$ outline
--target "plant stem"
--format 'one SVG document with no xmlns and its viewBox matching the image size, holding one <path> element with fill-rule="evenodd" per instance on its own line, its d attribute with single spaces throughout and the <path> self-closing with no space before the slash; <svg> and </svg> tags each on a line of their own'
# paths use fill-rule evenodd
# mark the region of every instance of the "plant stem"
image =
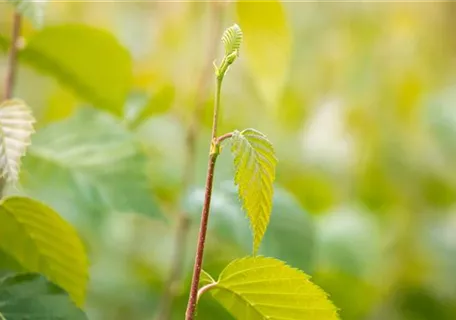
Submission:
<svg viewBox="0 0 456 320">
<path fill-rule="evenodd" d="M 17 64 L 17 55 L 19 47 L 19 40 L 21 29 L 22 16 L 18 12 L 14 12 L 13 23 L 11 42 L 11 47 L 9 53 L 7 64 L 7 68 L 5 81 L 4 96 L 4 100 L 11 99 L 13 95 L 14 81 L 15 83 Z M 4 198 L 3 197 L 4 189 L 6 184 L 4 177 L 0 177 L 0 199 Z"/>
<path fill-rule="evenodd" d="M 216 137 L 217 133 L 218 112 L 220 107 L 220 95 L 223 76 L 217 77 L 216 86 L 216 92 L 214 110 L 212 129 L 212 133 L 208 166 L 206 182 L 204 203 L 202 211 L 199 233 L 193 273 L 189 298 L 186 313 L 185 320 L 193 320 L 197 304 L 198 290 L 198 286 L 202 267 L 207 229 L 210 207 L 212 191 L 214 172 L 216 160 L 218 156 L 218 152 L 214 152 L 214 145 L 218 142 Z"/>
<path fill-rule="evenodd" d="M 212 134 L 211 136 L 212 140 L 216 139 L 217 135 L 218 120 L 220 101 L 220 97 L 221 85 L 223 80 L 223 76 L 217 78 L 216 86 L 216 90 L 215 103 L 213 115 Z"/>
<path fill-rule="evenodd" d="M 9 53 L 7 65 L 7 69 L 5 82 L 4 97 L 5 100 L 12 98 L 13 93 L 13 89 L 16 76 L 17 62 L 17 55 L 19 47 L 19 38 L 21 30 L 21 22 L 22 18 L 19 13 L 15 12 L 13 20 L 13 27 L 11 41 L 11 47 Z"/>
</svg>

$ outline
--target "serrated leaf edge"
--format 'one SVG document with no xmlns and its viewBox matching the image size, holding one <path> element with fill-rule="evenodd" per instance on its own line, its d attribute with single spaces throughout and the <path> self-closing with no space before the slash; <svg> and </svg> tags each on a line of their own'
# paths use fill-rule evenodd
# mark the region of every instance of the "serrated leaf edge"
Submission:
<svg viewBox="0 0 456 320">
<path fill-rule="evenodd" d="M 241 131 L 237 130 L 234 130 L 230 139 L 232 146 L 231 150 L 234 157 L 234 163 L 235 171 L 234 182 L 238 190 L 238 199 L 242 206 L 243 211 L 246 213 L 250 223 L 250 227 L 253 231 L 254 236 L 253 245 L 253 255 L 257 252 L 268 226 L 272 209 L 273 185 L 275 178 L 275 168 L 278 161 L 275 155 L 275 151 L 271 142 L 267 139 L 266 135 L 255 129 L 251 128 L 248 128 Z M 239 185 L 240 173 L 237 169 L 237 157 L 241 156 L 243 155 L 237 155 L 234 151 L 235 146 L 234 144 L 241 136 L 250 146 L 249 152 L 253 152 L 256 153 L 257 158 L 261 158 L 257 150 L 252 145 L 248 138 L 256 137 L 264 140 L 261 143 L 266 143 L 271 152 L 272 163 L 270 159 L 266 159 L 269 166 L 272 172 L 270 185 L 266 185 L 270 194 L 270 206 L 266 221 L 261 221 L 261 235 L 258 235 L 256 231 L 249 213 L 245 206 L 245 202 L 242 197 L 241 190 Z M 263 187 L 265 187 L 264 180 L 265 176 L 263 167 L 259 164 L 259 170 L 261 171 L 261 175 L 259 178 Z"/>
</svg>

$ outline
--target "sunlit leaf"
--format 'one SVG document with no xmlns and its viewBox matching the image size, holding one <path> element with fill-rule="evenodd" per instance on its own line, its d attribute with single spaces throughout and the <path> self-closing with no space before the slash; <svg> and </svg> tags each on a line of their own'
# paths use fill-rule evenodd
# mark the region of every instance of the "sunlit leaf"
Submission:
<svg viewBox="0 0 456 320">
<path fill-rule="evenodd" d="M 35 120 L 32 115 L 31 110 L 23 101 L 14 99 L 16 100 L 7 100 L 0 104 L 0 164 L 1 176 L 6 178 L 9 181 L 18 181 L 21 159 L 21 158 L 25 153 L 30 141 L 31 136 L 34 131 L 33 126 Z"/>
<path fill-rule="evenodd" d="M 244 209 L 249 217 L 251 226 L 254 234 L 253 247 L 253 252 L 257 251 L 269 223 L 272 206 L 273 188 L 273 183 L 275 176 L 275 169 L 277 161 L 272 144 L 267 139 L 265 135 L 253 129 L 246 129 L 241 132 L 235 131 L 231 139 L 231 148 L 234 158 L 235 176 L 234 181 L 238 187 L 239 195 Z"/>
<path fill-rule="evenodd" d="M 121 125 L 118 120 L 108 114 L 88 108 L 79 110 L 74 116 L 63 121 L 54 123 L 38 131 L 34 136 L 28 155 L 24 160 L 24 167 L 22 171 L 22 185 L 27 193 L 48 203 L 72 222 L 85 218 L 90 227 L 93 219 L 101 214 L 114 211 L 121 212 L 134 212 L 156 217 L 160 216 L 160 211 L 149 189 L 147 177 L 145 171 L 146 160 L 132 134 Z"/>
<path fill-rule="evenodd" d="M 291 268 L 281 261 L 276 259 L 258 256 L 238 259 L 229 264 L 221 273 L 216 285 L 209 290 L 214 298 L 228 310 L 236 319 L 255 320 L 262 320 L 266 319 L 277 320 L 285 319 L 292 320 L 314 319 L 318 320 L 329 319 L 327 320 L 338 319 L 337 309 L 328 298 L 326 293 L 320 288 L 309 280 L 309 276 L 297 269 Z"/>
<path fill-rule="evenodd" d="M 111 34 L 96 28 L 84 25 L 59 25 L 45 28 L 31 37 L 23 51 L 21 51 L 20 57 L 23 61 L 47 74 L 57 78 L 60 82 L 70 87 L 81 97 L 99 107 L 110 111 L 118 115 L 122 114 L 124 102 L 130 89 L 132 78 L 132 65 L 131 58 L 128 52 Z"/>
<path fill-rule="evenodd" d="M 68 297 L 67 293 L 59 287 L 49 282 L 42 275 L 31 273 L 24 273 L 22 274 L 17 274 L 6 277 L 0 280 L 0 319 L 5 320 L 46 320 L 54 319 L 77 320 L 85 320 L 87 317 L 82 310 L 77 308 Z"/>
<path fill-rule="evenodd" d="M 34 25 L 38 27 L 42 24 L 43 16 L 43 11 L 46 0 L 38 0 L 40 1 L 32 0 L 7 0 L 7 2 L 11 3 L 15 8 L 18 12 L 27 17 Z"/>
<path fill-rule="evenodd" d="M 44 274 L 47 278 L 67 291 L 75 303 L 80 306 L 84 303 L 88 278 L 88 263 L 84 247 L 75 229 L 50 208 L 39 202 L 26 197 L 11 197 L 5 199 L 0 206 L 0 248 L 6 253 L 10 255 L 27 270 Z"/>
<path fill-rule="evenodd" d="M 247 58 L 248 66 L 253 76 L 260 93 L 267 102 L 273 104 L 277 102 L 280 97 L 288 72 L 291 53 L 291 36 L 289 27 L 283 5 L 279 0 L 260 2 L 237 0 L 236 7 L 238 21 L 244 32 L 243 51 Z"/>
</svg>

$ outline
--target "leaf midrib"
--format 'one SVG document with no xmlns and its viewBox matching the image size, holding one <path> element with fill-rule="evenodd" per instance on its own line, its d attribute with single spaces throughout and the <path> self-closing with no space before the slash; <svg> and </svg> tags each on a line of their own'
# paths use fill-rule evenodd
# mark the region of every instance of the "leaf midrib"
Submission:
<svg viewBox="0 0 456 320">
<path fill-rule="evenodd" d="M 243 301 L 249 306 L 260 316 L 265 320 L 267 320 L 267 318 L 248 300 L 243 297 L 238 293 L 234 291 L 229 288 L 224 286 L 217 282 L 217 284 L 212 288 L 224 290 L 229 292 L 233 294 L 241 300 Z"/>
</svg>

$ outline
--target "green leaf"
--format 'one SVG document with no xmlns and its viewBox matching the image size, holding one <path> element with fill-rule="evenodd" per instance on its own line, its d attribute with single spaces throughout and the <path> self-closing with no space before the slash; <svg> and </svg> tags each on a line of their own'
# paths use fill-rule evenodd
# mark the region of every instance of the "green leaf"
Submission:
<svg viewBox="0 0 456 320">
<path fill-rule="evenodd" d="M 24 155 L 27 147 L 30 143 L 31 136 L 34 131 L 33 126 L 35 120 L 32 115 L 31 110 L 23 101 L 15 99 L 13 100 L 7 100 L 0 104 L 0 176 L 4 177 L 7 181 L 17 181 L 19 176 L 20 164 L 21 157 Z"/>
<path fill-rule="evenodd" d="M 7 2 L 11 3 L 15 8 L 18 12 L 25 16 L 37 27 L 41 26 L 43 19 L 43 8 L 47 0 L 34 1 L 28 0 L 7 0 Z"/>
<path fill-rule="evenodd" d="M 0 278 L 2 278 L 6 275 L 16 272 L 26 272 L 26 269 L 20 265 L 20 264 L 17 260 L 7 253 L 0 249 Z"/>
<path fill-rule="evenodd" d="M 214 298 L 228 310 L 236 319 L 251 320 L 262 320 L 266 319 L 275 320 L 285 319 L 290 320 L 301 320 L 305 319 L 322 320 L 338 319 L 337 309 L 328 298 L 326 293 L 320 288 L 309 280 L 309 276 L 299 270 L 290 267 L 280 260 L 259 256 L 257 257 L 248 257 L 235 260 L 226 267 L 220 275 L 216 285 L 209 290 Z"/>
<path fill-rule="evenodd" d="M 22 265 L 27 270 L 44 274 L 47 278 L 67 291 L 75 303 L 80 307 L 84 302 L 88 277 L 88 263 L 84 247 L 75 229 L 50 208 L 39 202 L 26 197 L 9 197 L 2 201 L 0 207 L 0 247 L 5 253 L 10 255 Z"/>
<path fill-rule="evenodd" d="M 33 67 L 56 78 L 62 83 L 73 89 L 81 97 L 99 107 L 110 111 L 117 115 L 122 115 L 123 107 L 131 86 L 132 76 L 132 63 L 131 58 L 127 50 L 109 33 L 93 27 L 75 24 L 47 27 L 32 36 L 24 49 L 20 54 L 21 59 Z"/>
<path fill-rule="evenodd" d="M 234 25 L 228 28 L 224 33 L 222 37 L 222 43 L 224 44 L 225 50 L 225 56 L 227 56 L 231 54 L 237 50 L 239 50 L 242 41 L 243 35 L 242 31 L 240 28 L 237 24 L 234 24 Z"/>
<path fill-rule="evenodd" d="M 278 0 L 262 2 L 246 1 L 242 1 L 238 0 L 236 4 L 237 15 L 239 23 L 242 27 L 244 33 L 243 50 L 247 58 L 248 65 L 260 93 L 266 102 L 273 104 L 277 102 L 282 92 L 288 72 L 292 46 L 290 30 L 282 3 Z"/>
<path fill-rule="evenodd" d="M 235 131 L 231 139 L 231 150 L 234 157 L 235 176 L 234 180 L 238 188 L 239 196 L 243 204 L 243 207 L 249 217 L 251 226 L 254 234 L 253 247 L 253 253 L 257 251 L 269 223 L 272 205 L 273 189 L 273 183 L 275 176 L 275 169 L 277 161 L 272 144 L 267 139 L 262 133 L 253 129 L 246 129 L 241 132 Z"/>
<path fill-rule="evenodd" d="M 76 224 L 76 219 L 90 219 L 84 223 L 93 224 L 93 217 L 112 211 L 141 213 L 154 217 L 160 217 L 161 213 L 149 189 L 147 176 L 145 171 L 146 159 L 134 137 L 118 120 L 106 113 L 90 108 L 82 108 L 74 116 L 63 121 L 54 123 L 40 130 L 35 134 L 27 157 L 24 158 L 24 166 L 22 178 L 22 185 L 29 194 L 50 204 L 71 221 Z"/>
<path fill-rule="evenodd" d="M 82 310 L 76 307 L 70 300 L 67 293 L 59 287 L 49 282 L 42 276 L 38 274 L 25 273 L 23 274 L 17 274 L 6 277 L 0 280 L 0 319 L 5 320 L 49 320 L 54 319 L 77 320 L 85 320 L 87 317 Z"/>
</svg>

